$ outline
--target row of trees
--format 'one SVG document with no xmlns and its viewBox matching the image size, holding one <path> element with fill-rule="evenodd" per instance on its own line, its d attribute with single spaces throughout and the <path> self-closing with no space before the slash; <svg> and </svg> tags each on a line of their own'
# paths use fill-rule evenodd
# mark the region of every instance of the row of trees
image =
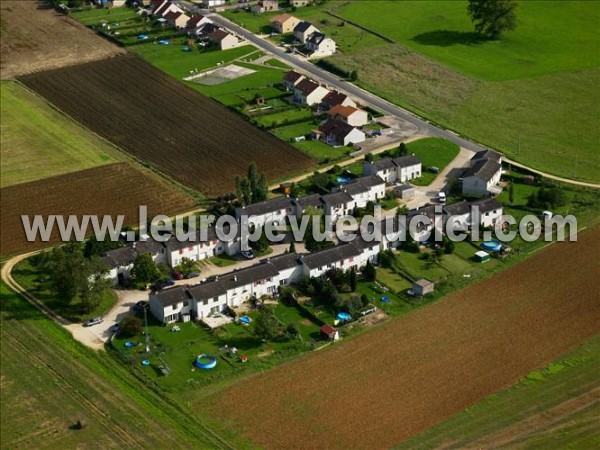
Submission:
<svg viewBox="0 0 600 450">
<path fill-rule="evenodd" d="M 263 173 L 259 173 L 256 164 L 252 163 L 248 168 L 247 175 L 246 177 L 235 176 L 236 195 L 239 202 L 244 205 L 260 202 L 266 200 L 268 195 L 268 186 L 265 174 Z"/>
</svg>

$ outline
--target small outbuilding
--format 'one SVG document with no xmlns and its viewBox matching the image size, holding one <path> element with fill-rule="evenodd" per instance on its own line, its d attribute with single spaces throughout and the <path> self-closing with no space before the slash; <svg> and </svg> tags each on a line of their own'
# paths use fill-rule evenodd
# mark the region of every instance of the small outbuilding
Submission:
<svg viewBox="0 0 600 450">
<path fill-rule="evenodd" d="M 414 198 L 416 192 L 415 188 L 407 184 L 403 184 L 405 185 L 396 186 L 393 191 L 395 196 L 398 198 L 405 199 L 410 199 Z"/>
<path fill-rule="evenodd" d="M 490 254 L 484 251 L 479 251 L 475 253 L 474 257 L 477 262 L 481 262 L 482 263 L 490 260 L 491 258 Z"/>
<path fill-rule="evenodd" d="M 320 329 L 321 334 L 326 338 L 329 340 L 334 341 L 339 339 L 339 331 L 335 328 L 332 326 L 328 324 L 324 324 Z"/>
<path fill-rule="evenodd" d="M 430 293 L 434 293 L 434 283 L 425 279 L 421 279 L 413 283 L 412 290 L 416 296 L 423 296 Z"/>
</svg>

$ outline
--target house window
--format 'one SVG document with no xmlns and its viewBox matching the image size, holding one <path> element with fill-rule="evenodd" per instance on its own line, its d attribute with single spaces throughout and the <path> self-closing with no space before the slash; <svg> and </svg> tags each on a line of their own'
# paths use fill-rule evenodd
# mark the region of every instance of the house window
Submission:
<svg viewBox="0 0 600 450">
<path fill-rule="evenodd" d="M 205 299 L 202 301 L 203 305 L 208 305 L 208 299 Z"/>
<path fill-rule="evenodd" d="M 217 303 L 218 301 L 218 297 L 214 297 L 213 299 L 213 303 Z"/>
<path fill-rule="evenodd" d="M 187 307 L 189 305 L 189 301 L 187 300 L 183 302 L 183 307 Z"/>
</svg>

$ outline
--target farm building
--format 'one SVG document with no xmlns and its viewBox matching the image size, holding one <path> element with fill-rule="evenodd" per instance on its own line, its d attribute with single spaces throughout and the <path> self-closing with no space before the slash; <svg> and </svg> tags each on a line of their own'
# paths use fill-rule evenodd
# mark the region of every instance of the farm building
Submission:
<svg viewBox="0 0 600 450">
<path fill-rule="evenodd" d="M 428 280 L 424 279 L 420 279 L 413 283 L 412 290 L 415 296 L 423 296 L 430 293 L 434 293 L 434 283 Z"/>
<path fill-rule="evenodd" d="M 329 90 L 313 81 L 305 78 L 300 81 L 294 88 L 294 101 L 300 104 L 310 106 L 321 103 L 323 99 L 329 92 Z"/>
<path fill-rule="evenodd" d="M 335 90 L 333 90 L 326 95 L 323 100 L 321 106 L 324 110 L 329 110 L 337 105 L 353 107 L 356 107 L 356 103 L 347 95 Z"/>
<path fill-rule="evenodd" d="M 340 338 L 338 330 L 332 326 L 328 324 L 324 324 L 320 329 L 321 334 L 327 339 L 333 341 L 337 340 Z"/>
<path fill-rule="evenodd" d="M 320 31 L 316 27 L 309 22 L 305 21 L 301 21 L 294 27 L 293 31 L 295 39 L 299 41 L 300 43 L 305 44 L 309 36 L 313 33 Z"/>
<path fill-rule="evenodd" d="M 318 132 L 314 132 L 315 136 L 320 138 L 329 145 L 336 146 L 346 146 L 363 142 L 366 140 L 365 133 L 359 129 L 340 120 L 328 119 L 324 124 L 320 126 Z"/>
<path fill-rule="evenodd" d="M 283 14 L 273 17 L 269 22 L 272 28 L 277 32 L 282 34 L 287 33 L 291 33 L 298 24 L 300 20 L 293 16 L 289 14 Z"/>
<path fill-rule="evenodd" d="M 306 49 L 310 52 L 312 57 L 322 57 L 332 55 L 336 52 L 336 44 L 334 40 L 328 37 L 324 34 L 320 32 L 314 32 L 308 36 L 305 43 Z"/>
<path fill-rule="evenodd" d="M 304 76 L 294 71 L 290 71 L 285 74 L 285 75 L 283 79 L 283 85 L 286 90 L 290 91 L 294 89 L 297 84 L 305 78 Z"/>
<path fill-rule="evenodd" d="M 368 124 L 368 113 L 363 110 L 350 105 L 343 105 L 342 103 L 338 103 L 331 108 L 328 112 L 328 117 L 335 119 L 340 120 L 350 125 L 355 127 L 359 127 Z"/>
<path fill-rule="evenodd" d="M 265 12 L 270 12 L 279 10 L 279 5 L 277 0 L 262 0 L 255 4 L 251 8 L 251 12 L 257 14 L 261 14 Z"/>
</svg>

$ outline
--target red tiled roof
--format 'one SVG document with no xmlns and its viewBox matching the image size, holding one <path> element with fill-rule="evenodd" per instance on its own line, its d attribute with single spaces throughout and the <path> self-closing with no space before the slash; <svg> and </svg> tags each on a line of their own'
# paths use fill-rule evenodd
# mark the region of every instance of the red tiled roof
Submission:
<svg viewBox="0 0 600 450">
<path fill-rule="evenodd" d="M 344 106 L 340 104 L 334 106 L 328 111 L 328 115 L 331 117 L 337 116 L 338 115 L 347 118 L 352 114 L 357 111 L 358 111 L 358 109 L 351 106 Z"/>
</svg>

